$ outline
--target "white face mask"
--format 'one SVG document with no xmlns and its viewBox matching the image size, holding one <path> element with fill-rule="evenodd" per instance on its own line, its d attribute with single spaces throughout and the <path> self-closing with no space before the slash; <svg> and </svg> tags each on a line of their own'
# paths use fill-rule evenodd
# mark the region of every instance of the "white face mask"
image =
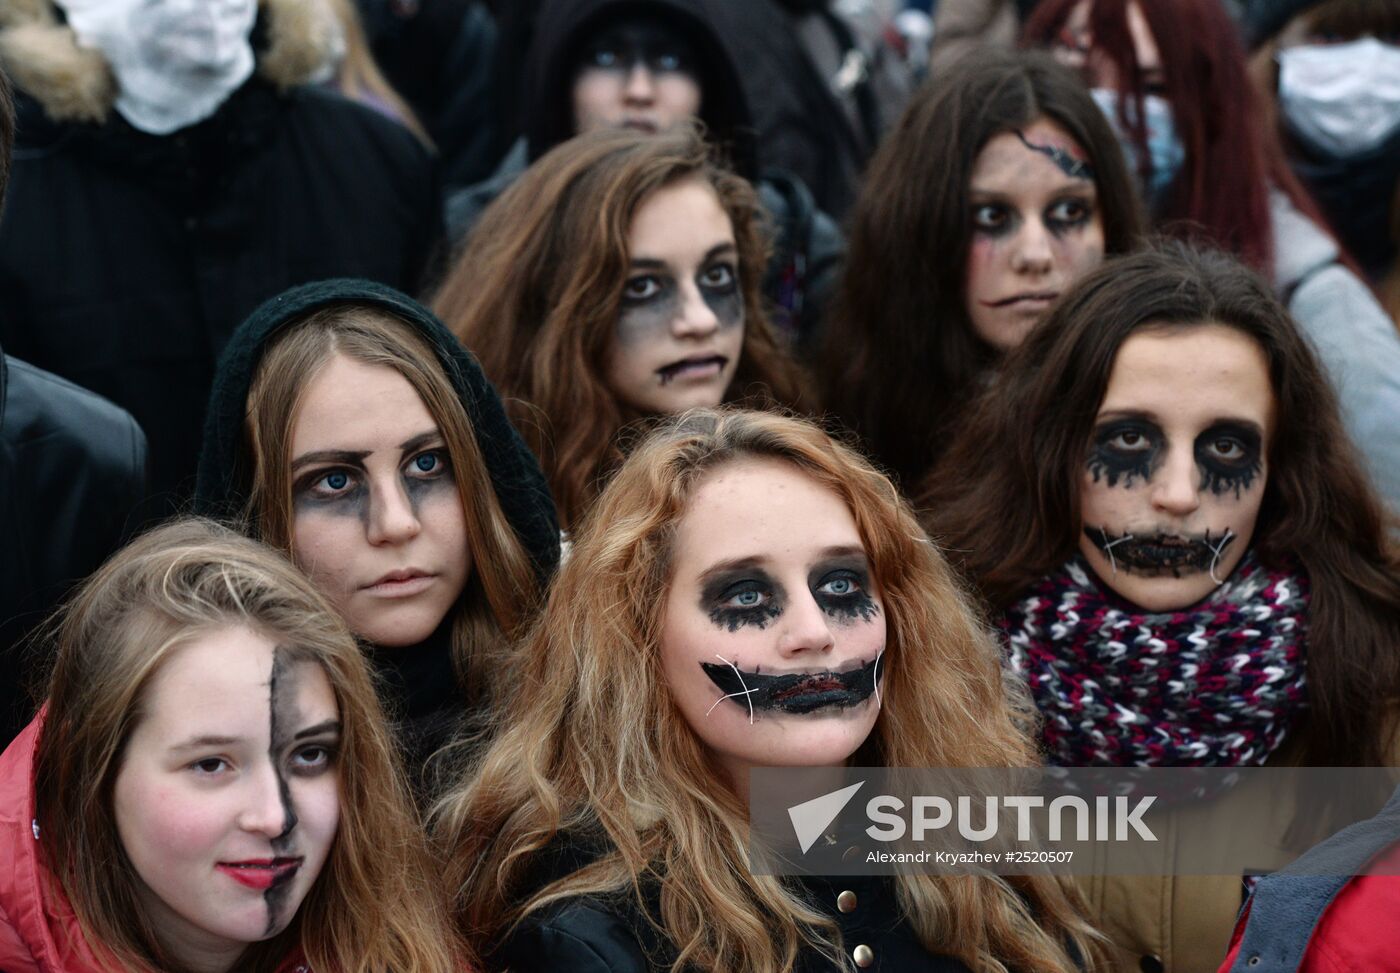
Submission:
<svg viewBox="0 0 1400 973">
<path fill-rule="evenodd" d="M 1366 152 L 1382 142 L 1400 126 L 1400 47 L 1370 37 L 1343 44 L 1298 46 L 1279 51 L 1279 102 L 1289 123 L 1305 140 L 1341 159 Z"/>
<path fill-rule="evenodd" d="M 137 129 L 156 135 L 168 134 L 208 118 L 252 73 L 255 61 L 249 38 L 257 13 L 257 0 L 54 0 L 64 12 L 81 45 L 102 50 L 120 87 L 114 107 Z"/>
</svg>

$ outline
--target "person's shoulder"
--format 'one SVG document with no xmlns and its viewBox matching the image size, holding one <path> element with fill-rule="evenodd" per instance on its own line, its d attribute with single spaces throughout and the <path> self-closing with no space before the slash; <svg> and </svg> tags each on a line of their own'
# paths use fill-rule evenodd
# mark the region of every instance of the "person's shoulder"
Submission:
<svg viewBox="0 0 1400 973">
<path fill-rule="evenodd" d="M 66 435 L 81 442 L 94 459 L 105 460 L 113 467 L 137 465 L 144 459 L 145 437 L 130 413 L 99 395 L 31 364 L 6 356 L 3 361 L 5 372 L 4 401 L 0 410 L 0 428 L 6 440 L 15 445 Z"/>
<path fill-rule="evenodd" d="M 648 957 L 637 934 L 636 917 L 626 916 L 626 909 L 593 897 L 572 897 L 552 903 L 532 913 L 520 922 L 495 954 L 493 967 L 510 970 L 565 969 L 579 973 L 648 973 L 657 968 Z"/>
<path fill-rule="evenodd" d="M 338 139 L 354 137 L 365 139 L 399 155 L 422 161 L 426 166 L 431 158 L 431 151 L 406 126 L 384 114 L 328 88 L 317 85 L 305 84 L 289 89 L 283 96 L 284 111 L 299 125 L 328 134 Z"/>
</svg>

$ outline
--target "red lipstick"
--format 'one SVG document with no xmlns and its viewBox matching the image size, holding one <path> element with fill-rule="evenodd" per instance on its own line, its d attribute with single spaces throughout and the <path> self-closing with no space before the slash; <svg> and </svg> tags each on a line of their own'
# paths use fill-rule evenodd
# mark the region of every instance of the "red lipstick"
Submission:
<svg viewBox="0 0 1400 973">
<path fill-rule="evenodd" d="M 266 890 L 291 880 L 301 866 L 303 858 L 252 859 L 235 862 L 220 862 L 215 866 L 219 871 L 246 887 L 258 890 Z"/>
</svg>

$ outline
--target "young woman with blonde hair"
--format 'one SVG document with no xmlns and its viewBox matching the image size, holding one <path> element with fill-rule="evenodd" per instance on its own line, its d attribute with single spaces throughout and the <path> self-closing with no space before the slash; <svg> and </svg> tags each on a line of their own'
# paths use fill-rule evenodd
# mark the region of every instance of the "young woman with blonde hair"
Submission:
<svg viewBox="0 0 1400 973">
<path fill-rule="evenodd" d="M 544 613 L 525 642 L 518 691 L 479 767 L 437 807 L 436 825 L 461 926 L 493 963 L 520 969 L 787 971 L 868 966 L 871 953 L 888 969 L 1070 971 L 1092 954 L 1094 938 L 1055 879 L 905 876 L 894 879 L 850 879 L 842 900 L 820 880 L 788 881 L 751 873 L 746 852 L 748 769 L 763 766 L 1005 767 L 1034 764 L 1034 753 L 1003 690 L 997 651 L 948 569 L 886 477 L 809 422 L 761 412 L 697 410 L 663 424 L 632 452 L 580 527 Z M 803 675 L 777 698 L 728 693 L 726 664 L 756 688 L 770 675 Z"/>
<path fill-rule="evenodd" d="M 469 712 L 489 698 L 510 641 L 527 623 L 558 557 L 558 530 L 547 486 L 533 456 L 510 426 L 495 392 L 472 359 L 428 311 L 400 293 L 366 281 L 342 280 L 305 285 L 270 300 L 235 332 L 220 366 L 208 413 L 195 505 L 204 513 L 240 518 L 252 535 L 289 554 L 344 616 L 380 673 L 415 774 Z"/>
<path fill-rule="evenodd" d="M 540 159 L 491 206 L 477 226 L 434 303 L 439 316 L 475 355 L 506 399 L 513 418 L 544 464 L 566 529 L 572 529 L 621 458 L 617 434 L 629 421 L 727 402 L 796 405 L 800 394 L 799 371 L 769 324 L 760 290 L 767 246 L 756 196 L 746 181 L 714 163 L 698 130 L 686 126 L 663 135 L 612 129 L 585 133 L 557 147 Z"/>
<path fill-rule="evenodd" d="M 461 967 L 460 950 L 445 921 L 419 829 L 365 664 L 349 632 L 325 599 L 287 561 L 265 547 L 206 521 L 186 519 L 154 530 L 118 553 L 73 596 L 56 631 L 57 654 L 45 708 L 0 758 L 0 967 L 10 973 L 294 971 L 298 973 L 436 973 Z"/>
</svg>

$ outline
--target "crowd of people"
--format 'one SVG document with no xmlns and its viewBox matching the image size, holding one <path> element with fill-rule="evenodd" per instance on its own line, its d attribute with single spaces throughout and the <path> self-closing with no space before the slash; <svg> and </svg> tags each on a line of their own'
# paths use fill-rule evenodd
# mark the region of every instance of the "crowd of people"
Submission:
<svg viewBox="0 0 1400 973">
<path fill-rule="evenodd" d="M 991 973 L 1400 970 L 1400 799 L 1304 856 L 1347 863 L 1342 875 L 768 875 L 749 861 L 750 772 L 768 767 L 1400 767 L 1400 0 L 0 0 L 0 729 L 0 972 L 350 973 L 920 970 Z M 1270 794 L 1281 816 L 1325 839 L 1312 794 Z"/>
</svg>

